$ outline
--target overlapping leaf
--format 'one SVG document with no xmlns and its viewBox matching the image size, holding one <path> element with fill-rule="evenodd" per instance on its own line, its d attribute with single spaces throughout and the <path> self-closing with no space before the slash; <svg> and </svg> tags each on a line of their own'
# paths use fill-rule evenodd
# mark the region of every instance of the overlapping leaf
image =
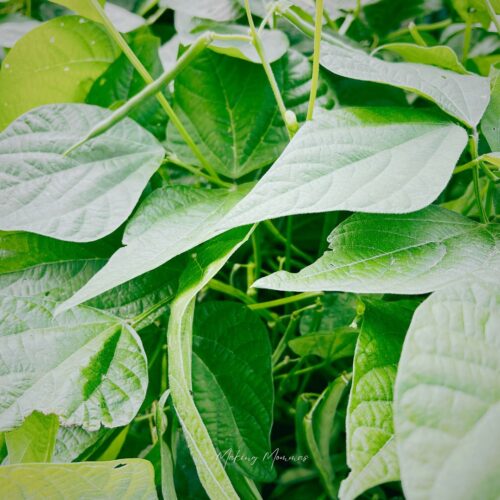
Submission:
<svg viewBox="0 0 500 500">
<path fill-rule="evenodd" d="M 353 376 L 346 423 L 347 437 L 347 461 L 351 471 L 347 479 L 342 483 L 339 495 L 342 500 L 353 500 L 367 490 L 379 484 L 399 480 L 399 467 L 393 425 L 393 388 L 404 338 L 417 302 L 367 302 L 363 322 L 356 349 L 353 366 Z"/>
<path fill-rule="evenodd" d="M 227 217 L 228 226 L 254 222 L 286 215 L 343 210 L 384 213 L 399 213 L 417 210 L 431 203 L 446 186 L 456 162 L 467 142 L 467 135 L 461 127 L 447 121 L 440 115 L 426 111 L 381 107 L 377 108 L 348 108 L 321 113 L 311 122 L 306 123 L 296 135 L 275 164 L 261 179 L 247 197 L 235 207 Z"/>
<path fill-rule="evenodd" d="M 125 119 L 100 136 L 86 143 L 67 155 L 63 154 L 87 133 L 91 127 L 108 115 L 109 111 L 94 106 L 79 104 L 57 104 L 40 107 L 22 116 L 0 134 L 0 172 L 2 201 L 0 205 L 0 230 L 26 230 L 70 241 L 89 241 L 98 239 L 112 232 L 129 216 L 150 177 L 161 163 L 164 153 L 163 149 L 153 136 L 129 119 Z"/>
<path fill-rule="evenodd" d="M 455 213 L 435 206 L 430 206 L 422 211 L 404 215 L 383 215 L 355 214 L 338 226 L 329 236 L 330 250 L 311 265 L 294 274 L 281 271 L 260 279 L 253 285 L 260 288 L 301 291 L 345 291 L 363 293 L 385 293 L 416 294 L 427 293 L 444 287 L 465 277 L 480 273 L 500 277 L 498 262 L 500 255 L 498 225 L 485 226 Z"/>
<path fill-rule="evenodd" d="M 478 124 L 488 104 L 490 93 L 488 79 L 474 75 L 463 75 L 429 65 L 413 63 L 402 63 L 388 62 L 368 55 L 361 51 L 344 46 L 338 46 L 323 42 L 321 46 L 321 64 L 328 70 L 345 77 L 373 82 L 384 83 L 405 89 L 416 93 L 434 102 L 445 111 L 467 125 L 473 127 Z"/>
<path fill-rule="evenodd" d="M 395 426 L 401 475 L 405 497 L 411 500 L 419 499 L 444 500 L 476 498 L 493 499 L 497 497 L 500 486 L 500 459 L 494 444 L 500 441 L 500 326 L 500 288 L 497 282 L 474 280 L 455 284 L 432 295 L 417 309 L 404 344 L 396 381 L 395 402 Z"/>
</svg>

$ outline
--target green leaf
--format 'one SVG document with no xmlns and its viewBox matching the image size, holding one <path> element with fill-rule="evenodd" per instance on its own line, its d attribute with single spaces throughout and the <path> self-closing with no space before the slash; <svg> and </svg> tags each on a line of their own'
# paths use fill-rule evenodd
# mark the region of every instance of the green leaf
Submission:
<svg viewBox="0 0 500 500">
<path fill-rule="evenodd" d="M 353 355 L 358 333 L 356 329 L 346 327 L 342 327 L 329 331 L 321 331 L 314 333 L 309 333 L 291 340 L 288 344 L 292 351 L 301 357 L 313 355 L 332 361 Z"/>
<path fill-rule="evenodd" d="M 72 11 L 93 21 L 98 22 L 102 21 L 101 13 L 101 9 L 104 5 L 106 0 L 49 0 L 52 2 L 63 6 Z"/>
<path fill-rule="evenodd" d="M 432 295 L 417 309 L 404 344 L 396 381 L 395 400 L 395 426 L 403 487 L 406 498 L 440 500 L 463 498 L 494 499 L 500 490 L 500 457 L 494 444 L 500 442 L 500 323 L 500 289 L 498 282 L 474 280 L 455 284 Z"/>
<path fill-rule="evenodd" d="M 466 75 L 469 73 L 459 61 L 456 53 L 450 47 L 443 45 L 428 47 L 421 46 L 409 43 L 390 43 L 378 47 L 376 51 L 383 50 L 387 50 L 395 53 L 401 56 L 406 62 L 426 64 L 435 66 Z"/>
<path fill-rule="evenodd" d="M 49 498 L 65 498 L 69 499 L 86 498 L 131 498 L 145 500 L 153 500 L 157 499 L 154 483 L 153 469 L 150 463 L 145 460 L 137 459 L 125 459 L 108 462 L 92 462 L 69 464 L 29 464 L 5 466 L 0 468 L 0 489 L 6 498 L 30 498 L 34 499 Z"/>
<path fill-rule="evenodd" d="M 184 186 L 160 188 L 147 197 L 128 223 L 124 233 L 123 242 L 126 246 L 118 250 L 111 258 L 101 272 L 97 274 L 80 290 L 61 306 L 60 310 L 65 310 L 86 301 L 131 279 L 156 268 L 176 256 L 221 233 L 220 222 L 227 213 L 248 190 L 248 186 L 232 191 L 221 189 L 208 190 Z"/>
<path fill-rule="evenodd" d="M 404 215 L 383 215 L 355 214 L 335 228 L 329 237 L 329 247 L 331 251 L 327 252 L 314 263 L 295 274 L 281 271 L 256 281 L 253 286 L 278 290 L 303 291 L 346 291 L 358 293 L 379 293 L 418 294 L 431 292 L 463 278 L 479 273 L 500 277 L 499 268 L 494 264 L 500 257 L 498 225 L 484 226 L 453 212 L 434 206 L 430 206 L 422 211 Z"/>
<path fill-rule="evenodd" d="M 161 395 L 156 410 L 155 421 L 155 425 L 160 448 L 161 476 L 161 487 L 163 498 L 170 500 L 177 500 L 174 478 L 174 468 L 172 455 L 171 451 L 163 437 L 167 429 L 167 419 L 165 415 L 165 405 L 170 393 L 169 389 Z"/>
<path fill-rule="evenodd" d="M 485 137 L 492 151 L 500 151 L 500 129 L 498 116 L 500 116 L 500 70 L 496 69 L 493 69 L 491 75 L 491 100 L 488 106 L 481 122 L 481 130 Z"/>
<path fill-rule="evenodd" d="M 21 427 L 6 433 L 5 438 L 7 443 L 9 464 L 41 462 L 50 462 L 52 457 L 56 441 L 56 437 L 59 426 L 59 421 L 57 415 L 45 415 L 36 411 L 26 418 Z"/>
<path fill-rule="evenodd" d="M 462 75 L 446 70 L 423 64 L 400 62 L 389 62 L 370 56 L 363 52 L 346 46 L 335 46 L 324 41 L 321 45 L 321 63 L 325 68 L 334 73 L 349 78 L 392 85 L 413 92 L 435 103 L 446 112 L 470 127 L 477 126 L 488 104 L 489 98 L 489 83 L 487 78 L 474 75 Z"/>
<path fill-rule="evenodd" d="M 486 30 L 492 22 L 485 4 L 485 0 L 452 0 L 452 4 L 462 19 L 466 22 L 477 23 L 481 23 Z M 488 0 L 489 2 L 493 2 L 495 0 Z"/>
<path fill-rule="evenodd" d="M 92 448 L 99 445 L 102 438 L 112 431 L 108 429 L 102 428 L 98 431 L 89 432 L 78 426 L 64 427 L 59 426 L 59 431 L 56 438 L 56 442 L 52 461 L 56 463 L 68 463 L 78 459 L 84 455 L 87 450 L 92 450 Z"/>
<path fill-rule="evenodd" d="M 393 425 L 393 390 L 398 364 L 405 335 L 418 302 L 400 301 L 398 302 L 367 302 L 362 326 L 355 352 L 353 367 L 353 378 L 348 407 L 346 424 L 347 436 L 347 461 L 351 471 L 347 479 L 342 483 L 339 496 L 341 500 L 353 500 L 370 488 L 383 483 L 399 480 L 399 467 Z"/>
<path fill-rule="evenodd" d="M 0 130 L 4 129 L 11 122 L 25 112 L 44 104 L 63 102 L 83 102 L 92 84 L 97 78 L 118 57 L 118 49 L 108 36 L 103 26 L 83 20 L 75 16 L 67 16 L 53 19 L 32 30 L 19 40 L 3 61 L 0 76 Z"/>
<path fill-rule="evenodd" d="M 197 307 L 193 327 L 193 393 L 195 403 L 223 463 L 232 464 L 248 477 L 260 481 L 268 481 L 274 478 L 273 464 L 271 458 L 270 436 L 273 414 L 273 390 L 270 342 L 268 332 L 258 316 L 245 306 L 229 302 L 202 303 Z M 238 452 L 243 459 L 230 459 Z"/>
<path fill-rule="evenodd" d="M 110 112 L 94 106 L 80 104 L 58 104 L 41 107 L 22 116 L 0 134 L 0 175 L 3 182 L 0 191 L 3 200 L 0 206 L 0 228 L 4 230 L 25 230 L 70 241 L 89 241 L 98 239 L 114 231 L 131 213 L 150 177 L 161 163 L 164 151 L 155 138 L 129 119 L 125 119 L 100 136 L 89 141 L 66 156 L 64 152 L 84 136 L 92 125 L 107 117 Z"/>
<path fill-rule="evenodd" d="M 343 210 L 398 213 L 417 210 L 430 204 L 444 188 L 467 141 L 467 135 L 463 129 L 432 112 L 399 108 L 345 108 L 319 114 L 313 121 L 306 123 L 294 137 L 281 156 L 250 193 L 229 214 L 226 221 L 229 226 L 259 221 L 288 215 Z"/>
<path fill-rule="evenodd" d="M 115 109 L 143 89 L 146 85 L 143 79 L 137 72 L 123 53 L 109 67 L 94 83 L 86 99 L 87 103 Z M 156 79 L 163 71 L 158 52 L 160 39 L 144 31 L 141 31 L 130 37 L 129 45 L 151 76 Z M 144 101 L 129 114 L 130 117 L 161 140 L 165 139 L 167 116 L 156 98 L 154 96 Z"/>
<path fill-rule="evenodd" d="M 110 2 L 107 2 L 104 7 L 105 14 L 114 26 L 119 32 L 126 33 L 131 32 L 146 24 L 146 20 L 142 17 L 120 6 Z"/>
<path fill-rule="evenodd" d="M 200 246 L 188 264 L 181 278 L 180 290 L 172 305 L 168 328 L 168 372 L 169 384 L 175 409 L 180 422 L 200 479 L 209 496 L 219 498 L 237 499 L 238 497 L 219 458 L 207 429 L 194 402 L 192 394 L 192 328 L 195 299 L 197 294 L 222 267 L 230 257 L 250 236 L 251 230 L 246 227 L 230 231 Z"/>
<path fill-rule="evenodd" d="M 12 48 L 14 45 L 20 38 L 40 24 L 40 22 L 34 19 L 16 13 L 5 16 L 1 19 L 0 26 L 0 47 Z"/>
<path fill-rule="evenodd" d="M 182 0 L 160 0 L 160 6 L 170 8 L 180 13 L 200 18 L 208 19 L 216 21 L 228 21 L 237 19 L 242 14 L 242 10 L 239 5 L 237 0 L 192 0 L 188 1 Z"/>
<path fill-rule="evenodd" d="M 107 427 L 115 427 L 125 425 L 136 415 L 144 398 L 147 384 L 147 361 L 139 338 L 132 328 L 111 315 L 86 307 L 80 307 L 55 317 L 52 312 L 55 303 L 36 299 L 0 296 L 0 321 L 2 325 L 0 351 L 2 384 L 0 390 L 0 430 L 9 430 L 20 425 L 33 411 L 57 414 L 64 425 L 80 425 L 89 430 L 97 430 L 101 424 Z"/>
<path fill-rule="evenodd" d="M 206 50 L 175 79 L 174 109 L 204 155 L 217 172 L 231 178 L 238 178 L 252 171 L 270 164 L 279 156 L 288 141 L 288 136 L 278 111 L 275 99 L 262 66 L 214 53 Z M 310 85 L 311 66 L 305 58 L 296 52 L 292 52 L 272 65 L 279 85 L 283 91 L 286 107 L 294 111 L 302 111 L 303 105 L 307 107 Z M 198 163 L 173 125 L 169 123 L 167 130 L 167 144 L 178 157 L 191 164 Z M 324 85 L 319 95 L 326 93 Z"/>
</svg>

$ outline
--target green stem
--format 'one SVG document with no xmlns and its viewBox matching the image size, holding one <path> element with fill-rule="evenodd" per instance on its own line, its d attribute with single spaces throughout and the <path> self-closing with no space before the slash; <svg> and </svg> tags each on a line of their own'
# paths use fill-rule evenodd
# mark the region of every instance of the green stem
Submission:
<svg viewBox="0 0 500 500">
<path fill-rule="evenodd" d="M 31 0 L 26 0 L 26 8 L 25 13 L 27 17 L 31 17 L 32 9 L 32 7 Z"/>
<path fill-rule="evenodd" d="M 270 220 L 263 221 L 264 226 L 275 239 L 283 244 L 287 245 L 288 241 L 287 240 L 274 225 Z M 307 262 L 312 262 L 311 257 L 307 254 L 294 245 L 290 243 L 290 248 L 296 255 L 301 257 Z"/>
<path fill-rule="evenodd" d="M 472 28 L 472 24 L 470 16 L 468 16 L 466 23 L 464 35 L 463 48 L 462 59 L 462 63 L 465 64 L 468 58 L 469 51 L 470 47 L 471 39 Z"/>
<path fill-rule="evenodd" d="M 477 131 L 474 131 L 473 135 L 470 138 L 469 143 L 470 151 L 472 158 L 476 160 L 476 164 L 473 169 L 473 183 L 475 196 L 479 211 L 481 223 L 488 223 L 488 218 L 485 209 L 482 202 L 481 197 L 479 181 L 479 163 L 478 148 Z"/>
<path fill-rule="evenodd" d="M 313 116 L 315 100 L 316 99 L 319 76 L 319 67 L 320 53 L 321 39 L 323 15 L 323 0 L 316 0 L 315 28 L 314 37 L 314 48 L 312 68 L 312 72 L 311 89 L 309 99 L 307 114 L 307 120 L 312 120 Z"/>
<path fill-rule="evenodd" d="M 300 319 L 300 314 L 292 313 L 290 320 L 285 331 L 272 355 L 272 366 L 274 367 L 278 366 L 278 362 L 285 351 L 287 346 L 288 342 L 293 335 L 295 331 L 297 324 Z"/>
<path fill-rule="evenodd" d="M 496 13 L 492 5 L 490 0 L 483 0 L 490 16 L 490 17 L 496 28 L 498 33 L 500 33 L 500 23 L 496 15 Z"/>
<path fill-rule="evenodd" d="M 149 97 L 158 93 L 164 85 L 171 81 L 195 58 L 211 43 L 212 39 L 211 33 L 206 33 L 190 46 L 178 60 L 175 66 L 171 69 L 165 72 L 157 79 L 153 81 L 146 86 L 138 93 L 108 116 L 93 127 L 84 138 L 65 152 L 65 156 L 89 140 L 100 135 L 124 118 L 139 104 Z M 203 164 L 213 177 L 218 177 L 216 173 L 210 165 L 204 160 Z M 174 113 L 174 120 L 178 118 Z M 163 99 L 165 97 L 161 94 Z"/>
<path fill-rule="evenodd" d="M 154 83 L 153 78 L 132 50 L 123 37 L 114 26 L 106 14 L 98 0 L 91 0 L 93 6 L 100 16 L 102 22 L 110 35 L 120 48 L 138 73 L 147 85 L 147 88 Z M 186 143 L 200 162 L 214 177 L 218 177 L 217 175 L 196 144 L 174 111 L 161 91 L 163 86 L 176 76 L 178 70 L 173 77 L 156 86 L 154 92 L 147 94 L 147 98 L 155 93 L 157 99 L 169 118 L 177 129 Z M 195 57 L 212 41 L 210 38 L 202 48 L 196 52 Z M 165 72 L 157 81 L 159 80 L 169 72 Z M 178 62 L 183 58 L 181 57 Z M 173 71 L 178 67 L 176 66 Z"/>
<path fill-rule="evenodd" d="M 409 23 L 408 28 L 411 35 L 415 42 L 419 45 L 425 47 L 428 45 L 420 34 L 414 22 L 413 21 Z"/>
<path fill-rule="evenodd" d="M 448 26 L 452 23 L 452 19 L 447 19 L 435 23 L 416 25 L 415 27 L 419 32 L 432 31 L 438 30 L 444 28 Z M 387 36 L 387 40 L 393 40 L 398 38 L 409 33 L 410 33 L 409 27 L 405 27 L 391 33 Z"/>
<path fill-rule="evenodd" d="M 462 165 L 457 166 L 453 171 L 453 174 L 461 173 L 462 172 L 470 169 L 476 166 L 478 162 L 478 159 L 474 159 Z"/>
<path fill-rule="evenodd" d="M 216 279 L 211 279 L 207 286 L 211 289 L 219 292 L 242 301 L 243 303 L 248 304 L 255 304 L 255 300 L 254 300 L 245 293 L 237 288 Z"/>
<path fill-rule="evenodd" d="M 287 114 L 287 110 L 282 97 L 275 77 L 271 67 L 266 57 L 263 45 L 254 23 L 249 3 L 249 0 L 245 0 L 245 8 L 248 22 L 252 38 L 252 42 L 258 55 L 269 82 L 283 120 L 286 126 L 289 138 L 293 138 L 294 130 L 289 125 L 290 120 Z"/>
<path fill-rule="evenodd" d="M 323 295 L 323 292 L 304 292 L 295 295 L 261 303 L 251 304 L 248 307 L 253 310 L 257 310 L 270 308 L 277 307 L 288 304 L 297 302 L 319 296 Z"/>
</svg>

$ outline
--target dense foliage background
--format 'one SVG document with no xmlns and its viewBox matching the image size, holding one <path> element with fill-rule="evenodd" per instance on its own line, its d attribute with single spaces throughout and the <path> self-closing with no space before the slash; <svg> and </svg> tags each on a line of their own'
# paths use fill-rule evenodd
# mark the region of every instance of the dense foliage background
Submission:
<svg viewBox="0 0 500 500">
<path fill-rule="evenodd" d="M 500 4 L 498 0 L 113 0 L 0 0 L 0 498 L 166 498 L 373 499 L 496 499 L 500 490 L 500 261 L 497 207 L 500 158 Z"/>
</svg>

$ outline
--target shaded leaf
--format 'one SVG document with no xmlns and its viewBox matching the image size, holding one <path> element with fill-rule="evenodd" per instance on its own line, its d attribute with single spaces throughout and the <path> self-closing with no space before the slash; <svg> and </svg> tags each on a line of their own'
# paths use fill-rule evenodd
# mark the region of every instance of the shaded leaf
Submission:
<svg viewBox="0 0 500 500">
<path fill-rule="evenodd" d="M 500 151 L 500 127 L 499 123 L 500 109 L 500 70 L 493 69 L 491 76 L 491 100 L 487 108 L 481 123 L 481 130 L 485 137 L 492 151 Z"/>
<path fill-rule="evenodd" d="M 98 239 L 114 231 L 131 213 L 150 177 L 161 163 L 164 153 L 163 148 L 151 135 L 128 118 L 120 122 L 105 133 L 89 141 L 65 156 L 65 151 L 80 140 L 91 127 L 107 116 L 110 112 L 94 106 L 80 104 L 56 104 L 41 107 L 22 116 L 0 134 L 0 170 L 2 203 L 0 207 L 0 228 L 6 230 L 25 230 L 72 241 L 89 241 Z"/>
<path fill-rule="evenodd" d="M 339 496 L 341 500 L 353 500 L 367 490 L 379 484 L 399 480 L 399 467 L 393 425 L 393 388 L 404 338 L 417 302 L 367 302 L 362 326 L 355 352 L 353 367 L 353 377 L 348 407 L 346 424 L 347 436 L 347 461 L 351 471 L 348 477 L 341 485 Z"/>
<path fill-rule="evenodd" d="M 403 487 L 406 498 L 441 500 L 464 498 L 495 499 L 500 487 L 500 458 L 494 443 L 500 442 L 500 338 L 498 334 L 500 327 L 500 288 L 496 282 L 474 280 L 455 284 L 432 295 L 417 309 L 404 344 L 396 381 L 395 400 L 395 426 Z"/>
<path fill-rule="evenodd" d="M 254 283 L 254 287 L 281 290 L 308 291 L 346 291 L 358 293 L 385 293 L 416 294 L 427 293 L 442 288 L 467 276 L 483 273 L 492 276 L 498 276 L 500 271 L 496 263 L 500 257 L 498 225 L 485 226 L 455 213 L 435 206 L 430 206 L 421 211 L 405 215 L 381 215 L 355 214 L 337 227 L 329 236 L 330 250 L 311 265 L 294 274 L 281 271 L 260 279 Z"/>
</svg>

